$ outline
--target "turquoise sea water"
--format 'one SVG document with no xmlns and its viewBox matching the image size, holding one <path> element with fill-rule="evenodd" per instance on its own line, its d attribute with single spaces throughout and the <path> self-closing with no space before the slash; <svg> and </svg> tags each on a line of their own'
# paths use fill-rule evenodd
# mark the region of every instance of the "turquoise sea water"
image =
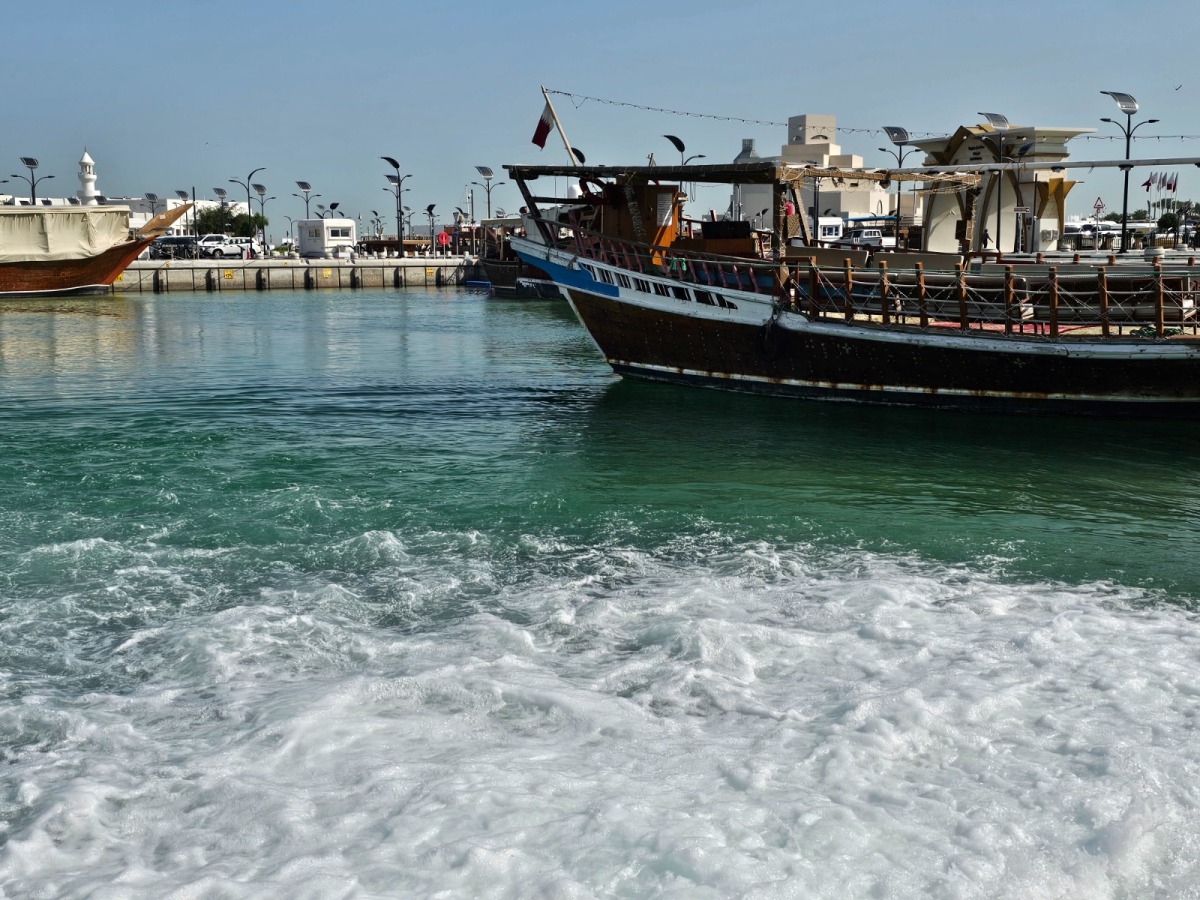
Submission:
<svg viewBox="0 0 1200 900">
<path fill-rule="evenodd" d="M 5 896 L 942 896 L 1181 896 L 1198 882 L 1195 723 L 1200 712 L 1199 426 L 1185 423 L 1010 418 L 786 401 L 616 381 L 566 306 L 445 290 L 148 296 L 11 302 L 0 308 L 0 880 Z"/>
</svg>

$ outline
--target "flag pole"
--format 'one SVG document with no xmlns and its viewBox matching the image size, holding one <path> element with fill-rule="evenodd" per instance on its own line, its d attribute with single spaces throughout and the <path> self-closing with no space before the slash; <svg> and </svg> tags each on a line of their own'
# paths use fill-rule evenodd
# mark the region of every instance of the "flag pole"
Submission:
<svg viewBox="0 0 1200 900">
<path fill-rule="evenodd" d="M 580 165 L 568 141 L 559 119 L 551 101 L 548 93 L 544 86 L 540 86 L 542 92 L 546 103 L 550 111 L 555 126 L 571 161 L 572 165 Z"/>
</svg>

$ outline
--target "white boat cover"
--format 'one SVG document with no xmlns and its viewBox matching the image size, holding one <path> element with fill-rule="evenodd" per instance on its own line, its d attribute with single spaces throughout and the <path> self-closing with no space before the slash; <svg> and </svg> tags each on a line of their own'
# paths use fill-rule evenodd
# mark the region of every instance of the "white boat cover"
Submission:
<svg viewBox="0 0 1200 900">
<path fill-rule="evenodd" d="M 120 206 L 88 207 L 16 207 L 0 206 L 0 263 L 81 259 L 93 257 L 112 247 L 129 239 L 129 208 Z"/>
</svg>

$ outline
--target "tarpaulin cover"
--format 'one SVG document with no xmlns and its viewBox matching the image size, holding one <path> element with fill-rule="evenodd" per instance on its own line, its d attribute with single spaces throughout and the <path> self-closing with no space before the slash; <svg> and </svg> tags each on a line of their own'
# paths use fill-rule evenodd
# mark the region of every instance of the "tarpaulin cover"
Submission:
<svg viewBox="0 0 1200 900">
<path fill-rule="evenodd" d="M 0 263 L 76 259 L 92 257 L 129 238 L 129 208 L 123 207 L 0 207 Z"/>
</svg>

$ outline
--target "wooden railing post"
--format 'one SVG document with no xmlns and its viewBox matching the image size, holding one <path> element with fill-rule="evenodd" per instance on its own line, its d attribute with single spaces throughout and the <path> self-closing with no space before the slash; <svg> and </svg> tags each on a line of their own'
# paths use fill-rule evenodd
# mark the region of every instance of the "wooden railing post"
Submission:
<svg viewBox="0 0 1200 900">
<path fill-rule="evenodd" d="M 1097 290 L 1099 302 L 1102 334 L 1106 338 L 1110 336 L 1110 322 L 1106 267 L 1102 266 L 1097 269 Z"/>
<path fill-rule="evenodd" d="M 1049 278 L 1050 332 L 1050 337 L 1058 337 L 1058 302 L 1059 296 L 1057 267 L 1051 266 L 1049 269 Z"/>
<path fill-rule="evenodd" d="M 808 260 L 809 270 L 809 297 L 810 313 L 815 318 L 820 316 L 820 304 L 819 299 L 820 281 L 816 258 L 811 256 Z"/>
<path fill-rule="evenodd" d="M 1154 290 L 1155 318 L 1154 322 L 1156 337 L 1160 338 L 1164 337 L 1164 296 L 1163 273 L 1159 260 L 1155 259 L 1155 277 Z"/>
<path fill-rule="evenodd" d="M 1004 291 L 1005 327 L 1006 336 L 1012 334 L 1014 295 L 1014 269 L 1012 265 L 1008 265 L 1005 270 Z"/>
<path fill-rule="evenodd" d="M 885 325 L 889 324 L 890 320 L 889 305 L 889 288 L 887 260 L 880 261 L 881 322 Z"/>
<path fill-rule="evenodd" d="M 917 295 L 920 324 L 921 328 L 928 328 L 928 321 L 927 293 L 923 263 L 919 262 L 916 265 Z"/>
<path fill-rule="evenodd" d="M 844 260 L 844 317 L 847 322 L 853 321 L 854 317 L 854 311 L 852 293 L 853 282 L 852 265 L 850 259 L 848 258 Z"/>
<path fill-rule="evenodd" d="M 966 331 L 969 327 L 969 323 L 967 307 L 967 292 L 964 267 L 962 263 L 956 263 L 956 269 L 957 281 L 956 290 L 960 319 L 960 328 Z"/>
</svg>

